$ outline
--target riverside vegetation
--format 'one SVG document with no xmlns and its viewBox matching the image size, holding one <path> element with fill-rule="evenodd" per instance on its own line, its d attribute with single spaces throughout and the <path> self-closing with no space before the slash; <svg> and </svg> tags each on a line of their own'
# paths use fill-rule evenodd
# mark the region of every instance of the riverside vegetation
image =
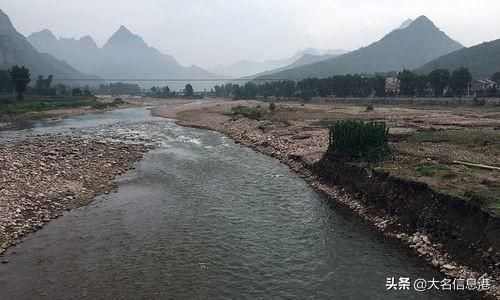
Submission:
<svg viewBox="0 0 500 300">
<path fill-rule="evenodd" d="M 83 108 L 91 111 L 100 110 L 117 107 L 125 104 L 122 98 L 116 98 L 112 101 L 103 102 L 93 95 L 89 88 L 83 88 L 77 87 L 71 88 L 60 83 L 53 86 L 53 76 L 38 76 L 33 87 L 28 85 L 31 81 L 31 75 L 29 69 L 22 66 L 14 66 L 9 71 L 0 70 L 0 124 L 6 124 L 20 120 L 33 119 L 84 112 Z M 12 95 L 15 91 L 16 96 Z"/>
</svg>

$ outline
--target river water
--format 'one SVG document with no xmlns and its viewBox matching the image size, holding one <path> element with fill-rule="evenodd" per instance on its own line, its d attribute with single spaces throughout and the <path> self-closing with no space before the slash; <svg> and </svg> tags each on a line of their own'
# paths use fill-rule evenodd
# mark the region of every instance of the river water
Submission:
<svg viewBox="0 0 500 300">
<path fill-rule="evenodd" d="M 382 237 L 357 218 L 319 195 L 298 176 L 276 160 L 236 144 L 222 135 L 214 132 L 177 126 L 172 121 L 151 117 L 144 108 L 132 108 L 96 115 L 76 117 L 64 120 L 30 123 L 14 130 L 0 132 L 3 141 L 21 139 L 27 134 L 54 132 L 82 134 L 132 142 L 144 141 L 156 145 L 133 170 L 119 177 L 119 188 L 116 193 L 98 197 L 91 205 L 68 212 L 28 237 L 19 245 L 9 250 L 6 256 L 10 263 L 0 265 L 0 299 L 130 298 L 191 299 L 223 298 L 230 299 L 308 298 L 317 299 L 419 299 L 452 298 L 458 295 L 434 291 L 419 293 L 412 291 L 386 291 L 386 277 L 403 277 L 431 279 L 440 276 L 397 244 Z"/>
</svg>

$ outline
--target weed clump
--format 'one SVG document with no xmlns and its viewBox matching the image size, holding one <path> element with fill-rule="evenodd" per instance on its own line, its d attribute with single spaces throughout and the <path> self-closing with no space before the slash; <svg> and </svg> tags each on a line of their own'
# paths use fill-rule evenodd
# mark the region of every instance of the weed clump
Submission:
<svg viewBox="0 0 500 300">
<path fill-rule="evenodd" d="M 344 121 L 338 121 L 330 126 L 329 139 L 329 147 L 326 154 L 330 157 L 346 157 L 352 159 L 359 159 L 370 162 L 375 162 L 382 161 L 390 152 L 390 148 L 388 143 L 389 131 L 385 123 L 379 122 Z"/>
<path fill-rule="evenodd" d="M 242 117 L 246 117 L 251 119 L 258 120 L 262 117 L 262 113 L 260 109 L 257 107 L 252 107 L 241 105 L 236 106 L 231 108 L 234 118 Z"/>
</svg>

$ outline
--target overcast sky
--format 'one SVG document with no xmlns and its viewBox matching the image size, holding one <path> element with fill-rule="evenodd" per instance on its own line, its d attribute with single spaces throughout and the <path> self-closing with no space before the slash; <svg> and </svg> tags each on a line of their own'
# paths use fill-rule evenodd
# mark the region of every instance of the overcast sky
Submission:
<svg viewBox="0 0 500 300">
<path fill-rule="evenodd" d="M 423 14 L 427 16 L 443 31 L 466 46 L 500 38 L 500 0 L 277 0 L 70 0 L 0 0 L 0 8 L 8 14 L 18 31 L 25 35 L 48 28 L 57 36 L 78 38 L 90 34 L 100 46 L 122 25 L 143 37 L 147 43 L 165 53 L 172 55 L 184 65 L 196 64 L 204 67 L 220 64 L 227 64 L 244 59 L 257 61 L 289 57 L 300 49 L 312 47 L 353 50 L 377 40 L 408 18 L 415 18 Z"/>
</svg>

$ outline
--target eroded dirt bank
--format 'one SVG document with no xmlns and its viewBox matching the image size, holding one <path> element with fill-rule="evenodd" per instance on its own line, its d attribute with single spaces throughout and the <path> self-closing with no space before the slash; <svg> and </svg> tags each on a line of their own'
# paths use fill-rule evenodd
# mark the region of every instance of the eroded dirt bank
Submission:
<svg viewBox="0 0 500 300">
<path fill-rule="evenodd" d="M 448 276 L 456 278 L 490 278 L 492 284 L 488 294 L 500 298 L 499 278 L 500 256 L 500 224 L 498 218 L 460 199 L 436 192 L 423 183 L 404 180 L 363 166 L 328 162 L 317 164 L 326 150 L 328 140 L 326 128 L 312 127 L 310 122 L 291 122 L 284 127 L 277 128 L 275 123 L 241 118 L 234 120 L 226 108 L 236 105 L 260 105 L 257 101 L 238 101 L 231 104 L 224 102 L 216 102 L 199 106 L 186 105 L 171 109 L 152 109 L 154 115 L 178 119 L 178 124 L 182 125 L 219 131 L 227 135 L 235 141 L 265 154 L 275 157 L 298 173 L 313 187 L 327 196 L 350 208 L 386 235 L 399 240 L 432 265 Z"/>
<path fill-rule="evenodd" d="M 51 134 L 31 137 L 21 142 L 0 146 L 0 254 L 4 252 L 9 246 L 17 243 L 21 237 L 40 228 L 47 222 L 61 215 L 64 210 L 88 204 L 93 198 L 101 194 L 108 193 L 116 188 L 115 177 L 134 167 L 134 163 L 140 159 L 147 149 L 144 145 L 119 143 L 82 137 L 75 137 Z"/>
</svg>

